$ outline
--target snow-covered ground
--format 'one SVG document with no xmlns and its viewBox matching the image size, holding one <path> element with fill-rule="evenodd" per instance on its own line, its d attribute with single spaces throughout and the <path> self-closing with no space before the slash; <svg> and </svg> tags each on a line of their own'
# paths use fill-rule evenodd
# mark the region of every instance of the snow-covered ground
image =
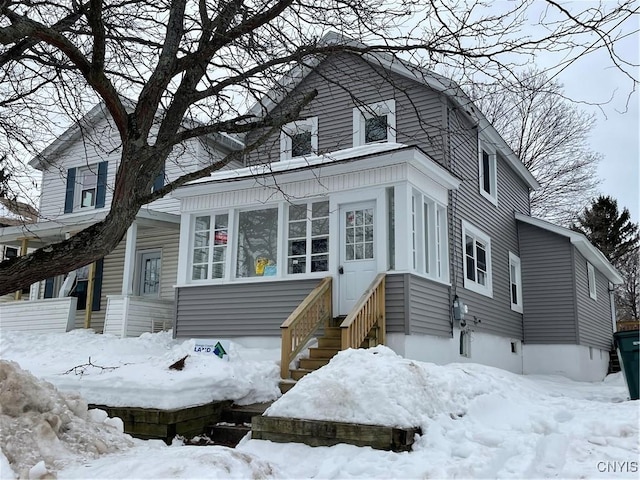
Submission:
<svg viewBox="0 0 640 480">
<path fill-rule="evenodd" d="M 194 341 L 175 341 L 166 333 L 125 340 L 78 330 L 65 334 L 38 335 L 1 331 L 0 340 L 0 477 L 42 478 L 53 473 L 59 478 L 526 478 L 638 478 L 639 466 L 639 401 L 628 401 L 628 392 L 620 373 L 597 383 L 578 383 L 559 377 L 521 376 L 493 368 L 472 364 L 440 366 L 403 359 L 385 347 L 341 352 L 329 365 L 304 378 L 294 389 L 274 403 L 266 414 L 272 415 L 403 426 L 421 426 L 424 434 L 417 439 L 412 452 L 394 453 L 347 445 L 314 448 L 296 444 L 280 444 L 246 438 L 235 450 L 216 446 L 203 447 L 183 446 L 179 440 L 167 448 L 161 441 L 140 441 L 121 433 L 119 423 L 97 411 L 87 411 L 85 402 L 160 407 L 186 406 L 226 398 L 248 403 L 277 397 L 278 352 L 229 346 L 229 362 L 193 353 Z M 183 371 L 169 370 L 169 365 L 188 354 Z M 14 363 L 56 386 L 64 395 L 20 369 Z"/>
</svg>

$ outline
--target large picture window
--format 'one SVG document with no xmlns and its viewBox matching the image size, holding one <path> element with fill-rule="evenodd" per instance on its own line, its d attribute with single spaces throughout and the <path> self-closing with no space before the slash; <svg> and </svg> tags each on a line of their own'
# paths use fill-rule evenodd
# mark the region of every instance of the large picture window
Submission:
<svg viewBox="0 0 640 480">
<path fill-rule="evenodd" d="M 239 212 L 238 219 L 236 278 L 272 276 L 277 274 L 278 229 L 278 208 L 266 208 L 257 210 L 243 211 Z"/>
<path fill-rule="evenodd" d="M 288 206 L 288 233 L 287 274 L 296 274 L 328 271 L 329 239 L 329 201 L 323 201 Z"/>
</svg>

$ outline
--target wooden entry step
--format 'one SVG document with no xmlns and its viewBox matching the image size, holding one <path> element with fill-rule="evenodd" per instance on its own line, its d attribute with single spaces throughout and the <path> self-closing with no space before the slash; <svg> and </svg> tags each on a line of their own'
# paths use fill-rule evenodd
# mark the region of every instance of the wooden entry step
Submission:
<svg viewBox="0 0 640 480">
<path fill-rule="evenodd" d="M 207 434 L 213 444 L 231 447 L 235 447 L 245 435 L 251 431 L 252 423 L 252 419 L 261 416 L 264 412 L 273 402 L 268 402 L 242 406 L 234 405 L 228 406 L 222 410 L 220 420 L 214 424 L 208 425 Z"/>
<path fill-rule="evenodd" d="M 338 422 L 262 416 L 253 418 L 250 438 L 283 443 L 303 443 L 310 446 L 330 446 L 342 443 L 346 443 L 358 446 L 368 446 L 375 449 L 397 451 L 395 452 L 410 451 L 417 435 L 422 435 L 420 427 L 406 428 L 391 427 Z"/>
</svg>

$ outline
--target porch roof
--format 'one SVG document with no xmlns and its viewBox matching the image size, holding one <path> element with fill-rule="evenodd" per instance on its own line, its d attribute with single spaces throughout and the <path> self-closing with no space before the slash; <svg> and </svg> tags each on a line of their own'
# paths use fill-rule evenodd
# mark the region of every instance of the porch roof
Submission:
<svg viewBox="0 0 640 480">
<path fill-rule="evenodd" d="M 29 247 L 40 247 L 55 242 L 63 240 L 66 234 L 76 232 L 103 220 L 108 215 L 108 209 L 102 209 L 89 212 L 64 215 L 60 219 L 0 228 L 0 243 L 7 245 L 20 245 L 22 239 L 29 239 Z M 152 227 L 156 225 L 174 224 L 179 225 L 180 219 L 179 215 L 156 211 L 148 209 L 141 209 L 136 216 L 136 220 L 141 227 Z"/>
<path fill-rule="evenodd" d="M 264 164 L 259 164 L 238 169 L 213 172 L 210 176 L 193 181 L 171 193 L 174 198 L 183 198 L 209 192 L 212 184 L 229 183 L 253 179 L 266 176 L 279 175 L 335 165 L 340 165 L 365 159 L 388 159 L 402 154 L 404 162 L 410 163 L 426 173 L 448 189 L 457 189 L 462 181 L 439 164 L 418 147 L 395 143 L 376 143 L 330 152 L 320 155 L 312 155 Z M 371 167 L 373 163 L 368 163 L 366 167 Z"/>
<path fill-rule="evenodd" d="M 604 254 L 589 241 L 586 236 L 581 233 L 550 223 L 544 220 L 517 213 L 515 213 L 516 220 L 568 238 L 580 253 L 595 267 L 604 274 L 611 283 L 616 284 L 622 284 L 623 280 L 618 271 L 610 263 L 606 258 Z"/>
</svg>

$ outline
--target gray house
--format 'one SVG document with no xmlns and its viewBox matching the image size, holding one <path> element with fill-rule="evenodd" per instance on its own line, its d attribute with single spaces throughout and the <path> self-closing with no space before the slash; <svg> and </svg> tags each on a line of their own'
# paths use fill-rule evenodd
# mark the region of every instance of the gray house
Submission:
<svg viewBox="0 0 640 480">
<path fill-rule="evenodd" d="M 608 286 L 622 279 L 596 248 L 573 232 L 530 217 L 529 192 L 539 184 L 469 99 L 449 79 L 377 56 L 361 57 L 343 53 L 322 60 L 315 68 L 294 73 L 286 94 L 271 93 L 253 110 L 254 114 L 276 113 L 284 105 L 314 88 L 319 94 L 302 112 L 301 120 L 289 124 L 245 160 L 245 167 L 217 173 L 174 192 L 181 202 L 180 253 L 177 272 L 175 336 L 225 338 L 252 344 L 277 346 L 287 344 L 292 356 L 282 355 L 284 365 L 312 334 L 322 316 L 344 316 L 341 346 L 358 346 L 373 325 L 379 339 L 407 358 L 440 363 L 472 361 L 523 373 L 559 373 L 578 379 L 600 380 L 606 374 L 612 335 L 613 305 Z M 289 331 L 293 316 L 315 324 L 302 332 Z M 348 342 L 345 324 L 359 321 L 361 334 Z M 310 321 L 309 304 L 315 305 L 315 320 Z"/>
</svg>

